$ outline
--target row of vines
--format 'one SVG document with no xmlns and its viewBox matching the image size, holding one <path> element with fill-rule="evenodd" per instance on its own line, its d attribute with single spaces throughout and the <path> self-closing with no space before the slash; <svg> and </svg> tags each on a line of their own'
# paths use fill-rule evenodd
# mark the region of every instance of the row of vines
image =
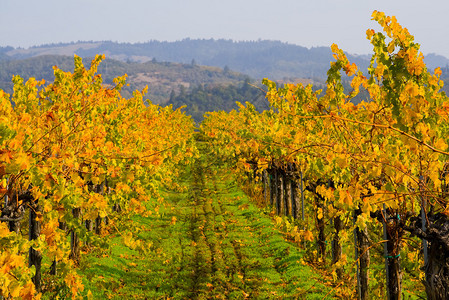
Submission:
<svg viewBox="0 0 449 300">
<path fill-rule="evenodd" d="M 423 283 L 428 299 L 449 299 L 449 171 L 448 167 L 449 99 L 441 90 L 440 70 L 428 71 L 413 36 L 393 18 L 381 12 L 374 11 L 372 17 L 383 28 L 383 32 L 367 31 L 367 38 L 374 48 L 369 69 L 365 73 L 349 61 L 343 51 L 336 45 L 332 45 L 335 61 L 331 62 L 325 92 L 312 90 L 312 86 L 286 84 L 280 88 L 272 81 L 264 80 L 271 109 L 259 114 L 251 104 L 241 105 L 239 111 L 210 113 L 201 126 L 202 133 L 219 155 L 260 182 L 264 188 L 266 197 L 280 214 L 293 215 L 299 237 L 315 261 L 334 271 L 335 289 L 347 289 L 352 297 L 364 299 L 375 297 L 402 298 L 404 280 Z M 342 78 L 346 74 L 351 82 L 351 91 L 343 89 Z M 355 106 L 351 100 L 362 92 L 366 99 Z M 328 249 L 332 249 L 332 259 L 327 263 Z M 350 277 L 357 280 L 343 280 Z"/>
<path fill-rule="evenodd" d="M 9 95 L 0 90 L 0 198 L 2 202 L 0 206 L 0 294 L 5 299 L 14 298 L 33 299 L 49 293 L 50 297 L 76 297 L 83 289 L 82 281 L 74 267 L 79 262 L 82 246 L 107 244 L 106 235 L 112 233 L 121 235 L 125 244 L 134 249 L 147 250 L 147 245 L 135 237 L 141 229 L 134 225 L 131 218 L 137 214 L 145 216 L 154 213 L 146 203 L 150 198 L 158 199 L 160 186 L 176 187 L 176 180 L 183 164 L 189 163 L 196 152 L 193 140 L 194 124 L 191 119 L 180 111 L 167 107 L 163 108 L 143 100 L 143 92 L 136 91 L 131 99 L 120 97 L 120 90 L 125 83 L 125 76 L 116 79 L 113 86 L 104 85 L 96 69 L 104 57 L 98 56 L 93 60 L 89 69 L 85 68 L 80 57 L 75 56 L 73 73 L 54 68 L 55 81 L 51 83 L 39 82 L 32 78 L 25 82 L 18 76 L 14 76 L 14 93 Z"/>
</svg>

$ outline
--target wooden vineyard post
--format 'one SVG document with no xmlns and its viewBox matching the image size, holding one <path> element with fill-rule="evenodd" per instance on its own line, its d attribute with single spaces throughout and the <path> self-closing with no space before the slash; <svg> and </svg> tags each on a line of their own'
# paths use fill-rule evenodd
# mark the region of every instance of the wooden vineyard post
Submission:
<svg viewBox="0 0 449 300">
<path fill-rule="evenodd" d="M 104 181 L 106 182 L 104 182 L 98 187 L 96 192 L 97 192 L 104 195 L 104 193 L 109 193 L 109 188 L 107 180 Z M 96 219 L 95 220 L 95 232 L 98 236 L 99 235 L 101 234 L 102 222 L 102 218 L 98 215 Z M 114 204 L 113 209 L 113 211 L 118 212 L 120 211 L 120 207 L 118 204 Z M 106 220 L 105 218 L 105 222 L 106 224 Z"/>
<path fill-rule="evenodd" d="M 291 181 L 290 179 L 291 199 L 291 212 L 293 219 L 297 219 L 299 214 L 298 211 L 299 206 L 298 203 L 298 189 L 297 178 L 294 166 L 290 163 Z"/>
<path fill-rule="evenodd" d="M 354 234 L 353 232 L 354 238 L 354 252 L 356 264 L 356 271 L 357 287 L 357 291 L 358 299 L 360 300 L 362 299 L 361 286 L 360 270 L 359 251 L 360 253 L 358 246 L 358 238 L 357 233 L 358 229 L 354 227 Z M 353 224 L 354 226 L 357 220 L 358 212 L 354 210 L 353 219 Z"/>
<path fill-rule="evenodd" d="M 368 273 L 370 261 L 368 234 L 366 225 L 363 229 L 357 228 L 354 229 L 354 239 L 355 257 L 357 268 L 357 274 L 358 294 L 360 300 L 369 300 L 369 285 L 368 287 L 369 279 L 369 273 Z M 362 212 L 358 209 L 354 211 L 354 218 L 353 223 L 355 224 L 357 220 L 358 215 Z"/>
<path fill-rule="evenodd" d="M 278 170 L 279 169 L 275 168 L 274 173 L 274 189 L 275 193 L 274 196 L 274 203 L 276 211 L 276 214 L 279 214 L 280 210 L 279 199 L 280 198 L 279 191 L 279 177 Z"/>
<path fill-rule="evenodd" d="M 5 201 L 5 208 L 8 212 L 9 217 L 11 218 L 8 222 L 8 227 L 11 233 L 12 232 L 19 233 L 20 228 L 20 224 L 16 218 L 18 217 L 16 213 L 18 208 L 16 204 L 19 201 L 15 201 L 11 198 L 9 202 L 8 200 L 8 196 L 6 194 Z"/>
<path fill-rule="evenodd" d="M 332 264 L 335 264 L 341 260 L 342 254 L 342 246 L 340 242 L 340 232 L 343 228 L 343 222 L 339 215 L 338 217 L 333 218 L 334 227 L 335 231 L 332 243 Z M 340 267 L 336 269 L 337 277 L 339 279 L 341 278 L 343 273 L 343 269 Z"/>
<path fill-rule="evenodd" d="M 366 225 L 363 230 L 357 229 L 357 237 L 359 253 L 360 258 L 359 262 L 360 268 L 360 272 L 361 300 L 369 300 L 369 274 L 370 256 L 368 236 L 368 231 Z"/>
<path fill-rule="evenodd" d="M 267 170 L 263 170 L 262 177 L 263 181 L 264 193 L 264 198 L 265 204 L 268 203 L 268 199 L 269 185 Z"/>
<path fill-rule="evenodd" d="M 341 216 L 335 216 L 332 220 L 333 226 L 335 231 L 333 237 L 332 244 L 331 242 L 332 248 L 332 264 L 336 264 L 337 263 L 341 260 L 342 254 L 342 247 L 340 239 L 340 233 L 343 228 L 343 220 L 339 217 Z M 337 278 L 340 280 L 343 274 L 343 270 L 342 267 L 338 267 L 336 270 Z M 331 188 L 330 187 L 334 188 L 333 184 L 331 180 L 329 180 L 327 186 L 327 188 Z M 323 216 L 324 214 L 324 209 L 325 205 L 323 205 Z M 331 202 L 332 207 L 333 206 L 333 202 Z M 324 203 L 324 198 L 323 201 Z"/>
<path fill-rule="evenodd" d="M 284 182 L 283 180 L 284 186 L 283 185 L 284 195 L 284 207 L 285 205 L 284 212 L 285 216 L 293 215 L 292 214 L 292 204 L 291 200 L 292 198 L 291 179 L 290 172 L 286 171 L 288 172 L 284 172 Z"/>
<path fill-rule="evenodd" d="M 37 219 L 40 208 L 36 199 L 30 202 L 29 215 L 29 241 L 35 240 L 39 237 L 41 228 L 40 227 L 40 223 Z M 40 291 L 41 287 L 41 268 L 42 254 L 38 251 L 31 247 L 30 246 L 29 253 L 29 266 L 35 266 L 35 274 L 32 280 L 34 284 L 37 291 Z"/>
<path fill-rule="evenodd" d="M 57 263 L 58 263 L 56 259 L 54 259 L 52 264 L 50 268 L 50 274 L 53 275 L 57 275 Z M 59 221 L 59 223 L 58 228 L 63 231 L 66 231 L 67 229 L 66 223 L 64 222 Z"/>
<path fill-rule="evenodd" d="M 93 224 L 92 220 L 85 220 L 85 225 L 88 232 L 94 231 L 93 230 Z"/>
<path fill-rule="evenodd" d="M 99 235 L 101 234 L 102 220 L 100 216 L 98 216 L 95 220 L 95 232 L 98 236 Z"/>
<path fill-rule="evenodd" d="M 395 300 L 400 299 L 401 293 L 401 285 L 400 262 L 399 244 L 400 236 L 399 227 L 398 229 L 397 223 L 399 219 L 399 215 L 393 216 L 388 216 L 390 215 L 384 204 L 383 215 L 383 223 L 384 241 L 385 239 L 384 245 L 385 265 L 386 273 L 388 300 Z"/>
<path fill-rule="evenodd" d="M 276 178 L 275 169 L 272 168 L 269 175 L 270 185 L 269 184 L 270 200 L 270 204 L 272 208 L 275 208 L 276 204 L 276 196 L 277 192 L 276 183 Z"/>
<path fill-rule="evenodd" d="M 386 209 L 385 204 L 383 204 L 383 218 L 384 220 L 382 221 L 383 227 L 383 238 L 386 242 L 382 243 L 384 244 L 384 251 L 385 267 L 386 279 L 387 289 L 386 287 L 387 295 L 387 299 L 390 300 L 391 298 L 390 293 L 388 288 L 389 278 L 389 271 L 388 254 L 387 241 L 388 237 L 387 232 L 387 227 L 386 220 L 388 217 Z"/>
<path fill-rule="evenodd" d="M 93 220 L 87 219 L 85 221 L 85 227 L 87 231 L 88 232 L 92 232 L 94 227 L 93 224 L 95 223 L 92 221 Z M 90 245 L 89 241 L 86 240 L 85 242 L 86 246 Z"/>
<path fill-rule="evenodd" d="M 426 223 L 427 199 L 424 197 L 422 192 L 421 193 L 421 221 L 421 228 L 423 232 L 426 232 Z M 425 269 L 428 263 L 428 248 L 427 241 L 426 239 L 422 239 L 422 243 L 424 259 L 424 267 Z M 420 175 L 419 179 L 420 185 L 420 189 L 422 190 L 423 188 L 423 181 L 424 177 Z"/>
<path fill-rule="evenodd" d="M 80 254 L 80 242 L 79 237 L 75 230 L 75 228 L 71 228 L 71 249 L 70 258 L 76 262 L 80 261 L 79 260 Z M 81 220 L 79 220 L 81 216 L 81 208 L 76 208 L 72 209 L 72 214 L 75 220 L 75 222 L 79 222 Z"/>
<path fill-rule="evenodd" d="M 301 201 L 301 208 L 302 220 L 304 223 L 305 219 L 304 202 L 304 193 L 303 178 L 303 174 L 301 170 L 300 172 L 300 183 Z M 303 228 L 304 230 L 306 229 L 304 228 Z"/>
<path fill-rule="evenodd" d="M 284 178 L 283 173 L 281 169 L 278 169 L 278 180 L 277 184 L 278 192 L 278 209 L 277 214 L 280 215 L 284 212 L 285 205 L 284 204 Z"/>
<path fill-rule="evenodd" d="M 315 197 L 314 195 L 316 210 L 316 224 L 318 232 L 317 247 L 318 253 L 318 257 L 321 257 L 323 264 L 325 264 L 326 256 L 326 246 L 325 229 L 324 208 L 325 210 L 324 204 L 324 200 L 321 196 L 316 193 L 316 186 L 314 187 L 314 191 Z M 321 216 L 319 213 L 321 210 Z"/>
</svg>

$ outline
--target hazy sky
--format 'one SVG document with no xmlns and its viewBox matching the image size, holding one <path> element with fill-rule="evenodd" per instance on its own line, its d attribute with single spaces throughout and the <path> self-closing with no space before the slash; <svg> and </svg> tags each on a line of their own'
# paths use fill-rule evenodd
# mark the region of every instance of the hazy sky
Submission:
<svg viewBox="0 0 449 300">
<path fill-rule="evenodd" d="M 187 38 L 221 38 L 237 40 L 252 40 L 263 39 L 278 40 L 307 47 L 320 46 L 328 46 L 335 42 L 344 50 L 351 53 L 366 54 L 371 52 L 371 47 L 366 38 L 365 32 L 367 28 L 379 29 L 370 17 L 373 10 L 383 11 L 388 15 L 395 15 L 401 25 L 406 26 L 419 44 L 424 54 L 433 52 L 449 57 L 449 0 L 443 0 L 268 0 L 114 0 L 0 0 L 0 46 L 26 47 L 50 43 L 95 40 L 108 40 L 122 42 L 143 42 L 151 40 L 163 40 L 172 41 Z"/>
</svg>

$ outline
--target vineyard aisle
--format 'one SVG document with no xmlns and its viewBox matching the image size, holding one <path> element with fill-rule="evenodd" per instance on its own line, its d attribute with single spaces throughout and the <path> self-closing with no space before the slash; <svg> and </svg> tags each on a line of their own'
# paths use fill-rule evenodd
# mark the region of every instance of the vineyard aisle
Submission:
<svg viewBox="0 0 449 300">
<path fill-rule="evenodd" d="M 92 254 L 82 263 L 81 269 L 85 276 L 85 295 L 89 289 L 95 299 L 105 298 L 118 299 L 276 299 L 282 298 L 296 299 L 322 299 L 330 289 L 322 284 L 319 274 L 300 262 L 303 256 L 295 246 L 285 241 L 282 235 L 275 227 L 271 218 L 253 205 L 246 196 L 238 187 L 228 171 L 218 168 L 204 152 L 193 166 L 187 170 L 182 180 L 187 187 L 186 191 L 181 193 L 167 192 L 165 202 L 154 203 L 153 208 L 161 215 L 135 220 L 145 226 L 141 238 L 147 242 L 152 241 L 151 252 L 144 254 L 130 250 L 119 243 L 118 239 L 111 252 Z"/>
</svg>

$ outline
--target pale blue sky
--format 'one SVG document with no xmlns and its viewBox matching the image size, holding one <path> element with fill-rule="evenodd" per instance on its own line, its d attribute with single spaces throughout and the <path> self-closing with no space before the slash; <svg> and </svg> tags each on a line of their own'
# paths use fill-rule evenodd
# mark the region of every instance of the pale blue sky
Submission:
<svg viewBox="0 0 449 300">
<path fill-rule="evenodd" d="M 237 40 L 251 40 L 264 39 L 279 40 L 307 47 L 320 46 L 328 46 L 335 42 L 344 50 L 351 53 L 366 54 L 371 52 L 371 46 L 364 36 L 367 28 L 379 29 L 370 18 L 373 9 L 383 11 L 388 15 L 396 15 L 400 23 L 409 29 L 425 54 L 433 52 L 449 57 L 449 0 L 370 0 L 207 0 L 45 0 L 0 0 L 0 46 L 27 47 L 40 44 L 91 40 L 108 40 L 122 42 L 143 42 L 151 40 L 180 40 L 184 38 L 221 38 Z"/>
</svg>

